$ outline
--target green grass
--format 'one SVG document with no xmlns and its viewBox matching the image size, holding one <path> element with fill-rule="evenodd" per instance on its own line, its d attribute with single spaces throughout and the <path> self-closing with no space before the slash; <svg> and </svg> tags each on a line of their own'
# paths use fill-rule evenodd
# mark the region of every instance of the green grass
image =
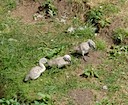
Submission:
<svg viewBox="0 0 128 105">
<path fill-rule="evenodd" d="M 105 50 L 106 46 L 106 42 L 105 41 L 100 39 L 101 40 L 97 39 L 96 42 L 97 51 L 98 50 Z"/>
<path fill-rule="evenodd" d="M 90 38 L 95 40 L 98 52 L 100 50 L 105 51 L 107 46 L 104 40 L 94 38 L 94 28 L 90 25 L 86 25 L 89 23 L 84 23 L 82 24 L 77 21 L 72 20 L 78 24 L 71 23 L 67 25 L 60 24 L 54 21 L 50 24 L 52 28 L 47 31 L 42 29 L 43 26 L 48 27 L 47 22 L 42 22 L 44 23 L 30 25 L 24 24 L 10 17 L 8 13 L 3 13 L 3 8 L 0 7 L 0 14 L 4 14 L 0 18 L 0 77 L 0 85 L 2 85 L 5 92 L 3 101 L 5 102 L 10 99 L 17 100 L 16 102 L 25 103 L 30 103 L 35 101 L 38 104 L 37 100 L 41 100 L 38 102 L 45 102 L 38 96 L 38 92 L 44 95 L 44 97 L 50 96 L 50 102 L 55 105 L 63 100 L 63 98 L 69 98 L 68 93 L 70 91 L 73 89 L 78 89 L 78 88 L 94 90 L 95 91 L 102 91 L 102 85 L 108 85 L 108 90 L 106 93 L 107 100 L 101 100 L 97 105 L 103 105 L 107 103 L 111 105 L 113 101 L 115 105 L 119 105 L 122 100 L 122 104 L 127 105 L 127 94 L 124 92 L 127 91 L 127 60 L 126 62 L 127 57 L 122 53 L 119 57 L 118 55 L 110 57 L 111 55 L 108 53 L 106 58 L 103 60 L 102 64 L 97 66 L 93 65 L 94 71 L 98 72 L 99 78 L 94 78 L 93 76 L 89 78 L 84 78 L 78 75 L 77 73 L 80 68 L 84 71 L 87 67 L 82 62 L 80 58 L 77 58 L 71 55 L 72 59 L 72 65 L 67 67 L 63 69 L 53 68 L 43 73 L 41 77 L 36 80 L 31 81 L 26 83 L 22 82 L 27 72 L 34 66 L 38 65 L 38 60 L 42 57 L 53 58 L 58 56 L 62 56 L 65 54 L 69 54 L 73 47 L 79 43 L 85 41 Z M 76 30 L 75 33 L 64 33 L 68 27 L 74 25 L 77 29 L 79 25 L 80 26 L 88 26 L 83 30 Z M 15 7 L 12 1 L 2 1 L 2 7 L 5 7 L 4 11 L 7 11 Z M 116 49 L 115 48 L 116 52 L 120 51 L 120 47 Z M 125 52 L 127 56 L 127 51 L 125 51 Z M 105 10 L 108 11 L 110 10 Z"/>
</svg>

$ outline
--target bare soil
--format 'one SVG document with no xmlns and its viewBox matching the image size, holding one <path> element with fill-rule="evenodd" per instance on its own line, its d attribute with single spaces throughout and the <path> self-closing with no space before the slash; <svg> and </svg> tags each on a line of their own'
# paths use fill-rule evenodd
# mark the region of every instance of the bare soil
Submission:
<svg viewBox="0 0 128 105">
<path fill-rule="evenodd" d="M 43 4 L 45 0 L 36 1 L 32 0 L 22 0 L 22 3 L 19 3 L 19 5 L 17 5 L 17 8 L 11 12 L 12 16 L 16 18 L 21 18 L 21 21 L 24 23 L 31 23 L 29 24 L 33 23 L 38 22 L 33 19 L 33 15 L 38 12 L 39 12 L 39 8 L 37 7 L 39 7 Z M 62 18 L 60 17 L 65 15 L 69 17 L 75 17 L 73 16 L 80 15 L 78 16 L 82 19 L 80 20 L 84 20 L 84 16 L 85 12 L 91 7 L 87 4 L 86 3 L 86 2 L 79 3 L 75 2 L 71 3 L 66 0 L 55 0 L 54 3 L 54 4 L 57 9 L 57 16 L 55 17 Z M 41 21 L 46 21 L 44 20 L 43 20 Z"/>
<path fill-rule="evenodd" d="M 11 12 L 12 16 L 16 18 L 20 18 L 23 23 L 35 23 L 34 19 L 33 18 L 34 13 L 36 13 L 38 9 L 38 7 L 41 5 L 37 2 L 35 2 L 31 0 L 32 1 L 24 1 L 22 5 L 22 3 L 17 6 L 16 9 Z"/>
<path fill-rule="evenodd" d="M 74 89 L 76 90 L 71 90 L 69 93 L 70 98 L 73 99 L 74 105 L 93 105 L 94 99 L 94 95 L 92 91 L 91 90 L 83 89 Z"/>
</svg>

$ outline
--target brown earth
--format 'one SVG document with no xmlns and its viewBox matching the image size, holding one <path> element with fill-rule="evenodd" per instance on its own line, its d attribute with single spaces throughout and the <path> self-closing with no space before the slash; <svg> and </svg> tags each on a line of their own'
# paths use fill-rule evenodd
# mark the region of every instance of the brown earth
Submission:
<svg viewBox="0 0 128 105">
<path fill-rule="evenodd" d="M 37 21 L 34 21 L 33 17 L 34 13 L 36 13 L 38 9 L 39 5 L 40 6 L 39 2 L 35 2 L 31 0 L 32 1 L 28 0 L 30 1 L 25 1 L 17 6 L 16 9 L 11 12 L 11 15 L 16 18 L 20 18 L 23 23 L 34 23 Z"/>
<path fill-rule="evenodd" d="M 71 90 L 69 93 L 70 98 L 71 98 L 74 103 L 73 105 L 93 105 L 94 99 L 95 99 L 94 96 L 93 92 L 91 90 L 83 89 L 74 89 L 76 90 Z"/>
<path fill-rule="evenodd" d="M 36 1 L 32 0 L 22 0 L 22 3 L 19 3 L 19 5 L 17 5 L 16 9 L 11 12 L 11 15 L 16 18 L 20 18 L 23 23 L 31 23 L 29 24 L 33 23 L 38 22 L 33 19 L 33 15 L 38 12 L 39 12 L 38 6 L 39 7 L 43 4 L 45 0 L 40 0 Z M 80 20 L 84 20 L 84 16 L 83 16 L 85 13 L 90 7 L 87 3 L 86 5 L 86 2 L 79 3 L 75 2 L 75 1 L 71 3 L 72 2 L 68 2 L 67 0 L 55 0 L 54 3 L 54 4 L 57 9 L 57 16 L 55 17 L 62 18 L 60 17 L 65 15 L 69 17 L 73 17 L 77 15 L 82 19 Z M 46 21 L 45 19 L 41 19 L 42 21 Z"/>
</svg>

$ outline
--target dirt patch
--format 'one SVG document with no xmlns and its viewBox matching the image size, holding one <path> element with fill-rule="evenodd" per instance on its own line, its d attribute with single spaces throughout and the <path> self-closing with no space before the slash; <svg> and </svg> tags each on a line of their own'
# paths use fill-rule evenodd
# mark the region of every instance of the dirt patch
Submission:
<svg viewBox="0 0 128 105">
<path fill-rule="evenodd" d="M 20 20 L 24 23 L 33 23 L 37 21 L 34 21 L 33 16 L 37 11 L 39 6 L 40 6 L 39 2 L 35 2 L 31 0 L 32 1 L 29 0 L 27 1 L 25 1 L 17 6 L 15 10 L 13 10 L 11 14 L 12 16 L 17 18 L 17 17 L 22 19 Z"/>
<path fill-rule="evenodd" d="M 56 17 L 59 18 L 61 18 L 63 16 L 67 16 L 68 18 L 76 16 L 78 16 L 82 19 L 80 20 L 84 20 L 84 15 L 87 10 L 91 8 L 90 7 L 86 2 L 79 3 L 74 1 L 75 2 L 70 2 L 66 0 L 54 0 L 54 5 L 57 9 L 57 13 Z M 20 20 L 25 23 L 33 23 L 38 22 L 34 20 L 33 17 L 35 13 L 39 12 L 39 7 L 41 7 L 42 3 L 43 5 L 44 0 L 40 1 L 30 0 L 22 0 L 22 3 L 18 3 L 20 4 L 16 7 L 16 9 L 11 12 L 13 13 L 11 13 L 13 17 L 17 17 L 22 19 Z M 39 20 L 45 21 L 45 16 L 43 15 L 44 18 L 43 18 Z M 42 11 L 44 12 L 43 9 Z M 43 14 L 45 13 L 40 13 Z"/>
<path fill-rule="evenodd" d="M 105 58 L 106 54 L 102 51 L 94 51 L 90 52 L 88 56 L 90 56 L 86 58 L 88 59 L 87 62 L 85 62 L 86 65 L 90 64 L 94 66 L 98 66 L 98 65 L 102 64 L 102 60 Z"/>
<path fill-rule="evenodd" d="M 70 98 L 73 100 L 74 104 L 75 105 L 93 105 L 94 103 L 93 104 L 94 100 L 94 96 L 92 91 L 85 89 L 74 89 L 76 90 L 71 90 L 69 93 Z"/>
<path fill-rule="evenodd" d="M 89 65 L 91 66 L 91 64 L 94 68 L 100 66 L 103 62 L 105 58 L 106 60 L 107 54 L 107 53 L 103 51 L 90 51 L 88 55 L 87 57 L 86 55 L 86 59 L 87 61 L 84 60 L 82 56 L 83 55 L 77 55 L 79 54 L 75 55 L 72 55 L 78 58 L 79 60 L 80 58 L 81 64 L 82 65 L 78 65 L 80 66 L 75 70 L 74 75 L 75 75 L 79 76 L 83 74 L 83 70 Z"/>
</svg>

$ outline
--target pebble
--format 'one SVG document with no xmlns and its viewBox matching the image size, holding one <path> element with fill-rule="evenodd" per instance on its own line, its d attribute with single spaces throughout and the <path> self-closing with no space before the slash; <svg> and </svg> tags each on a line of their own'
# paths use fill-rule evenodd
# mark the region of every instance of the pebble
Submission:
<svg viewBox="0 0 128 105">
<path fill-rule="evenodd" d="M 108 88 L 105 84 L 103 87 L 104 90 L 108 90 Z"/>
</svg>

